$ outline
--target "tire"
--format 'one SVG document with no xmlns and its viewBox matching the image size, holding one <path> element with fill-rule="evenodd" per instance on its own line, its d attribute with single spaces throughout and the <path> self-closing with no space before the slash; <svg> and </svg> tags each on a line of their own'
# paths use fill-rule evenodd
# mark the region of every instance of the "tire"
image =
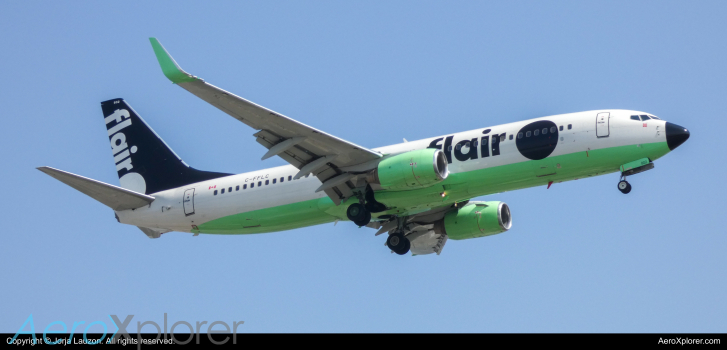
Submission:
<svg viewBox="0 0 727 350">
<path fill-rule="evenodd" d="M 356 223 L 362 222 L 366 217 L 367 212 L 365 207 L 359 203 L 350 204 L 346 210 L 346 215 L 348 219 Z M 363 225 L 358 225 L 361 226 Z"/>
<path fill-rule="evenodd" d="M 630 184 L 628 184 L 627 188 L 623 191 L 621 191 L 625 194 L 626 194 L 630 193 L 632 188 Z"/>
<path fill-rule="evenodd" d="M 631 186 L 627 181 L 623 180 L 619 182 L 617 187 L 621 193 L 628 194 L 631 190 Z"/>
<path fill-rule="evenodd" d="M 365 226 L 370 223 L 372 217 L 370 212 L 369 211 L 365 211 L 364 216 L 364 218 L 357 222 L 354 222 L 359 226 Z"/>
<path fill-rule="evenodd" d="M 371 220 L 371 213 L 367 210 L 366 210 L 364 206 L 359 203 L 355 203 L 350 205 L 347 209 L 347 215 L 348 219 L 354 222 L 358 226 L 364 226 L 368 224 Z"/>
<path fill-rule="evenodd" d="M 403 255 L 409 252 L 411 245 L 410 241 L 400 233 L 394 233 L 388 237 L 386 243 L 388 247 L 398 255 Z"/>
<path fill-rule="evenodd" d="M 365 214 L 364 214 L 366 210 L 365 209 L 360 203 L 355 203 L 350 205 L 347 209 L 347 216 L 349 220 L 354 221 L 354 222 L 359 221 L 364 218 Z"/>
<path fill-rule="evenodd" d="M 410 251 L 411 245 L 411 243 L 408 238 L 405 237 L 404 239 L 405 245 L 401 252 L 397 252 L 397 254 L 402 255 L 406 254 Z"/>
</svg>

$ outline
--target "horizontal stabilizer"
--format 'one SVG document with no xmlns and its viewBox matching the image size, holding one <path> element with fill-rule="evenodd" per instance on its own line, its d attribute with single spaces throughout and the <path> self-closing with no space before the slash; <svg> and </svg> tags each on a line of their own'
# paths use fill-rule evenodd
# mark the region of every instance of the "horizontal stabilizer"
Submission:
<svg viewBox="0 0 727 350">
<path fill-rule="evenodd" d="M 154 201 L 154 197 L 136 192 L 88 178 L 60 170 L 49 167 L 39 167 L 37 169 L 45 173 L 83 193 L 98 201 L 114 210 L 118 211 L 138 208 L 149 204 Z"/>
</svg>

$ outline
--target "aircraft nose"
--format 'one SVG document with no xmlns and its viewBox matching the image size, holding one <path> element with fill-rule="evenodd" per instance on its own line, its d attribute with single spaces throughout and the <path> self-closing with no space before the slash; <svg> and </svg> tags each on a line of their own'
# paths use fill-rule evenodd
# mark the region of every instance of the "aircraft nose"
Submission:
<svg viewBox="0 0 727 350">
<path fill-rule="evenodd" d="M 690 136 L 689 131 L 685 128 L 681 126 L 668 122 L 666 124 L 666 134 L 667 144 L 670 150 L 673 150 L 679 146 L 687 140 Z"/>
</svg>

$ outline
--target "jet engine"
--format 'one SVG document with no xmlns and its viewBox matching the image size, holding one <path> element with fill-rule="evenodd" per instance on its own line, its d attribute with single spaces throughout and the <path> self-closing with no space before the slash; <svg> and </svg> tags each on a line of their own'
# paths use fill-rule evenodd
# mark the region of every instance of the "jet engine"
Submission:
<svg viewBox="0 0 727 350">
<path fill-rule="evenodd" d="M 445 214 L 444 218 L 434 223 L 434 232 L 438 234 L 445 234 L 450 238 L 454 240 L 458 240 L 474 238 L 492 235 L 504 232 L 510 229 L 512 225 L 512 218 L 508 205 L 503 202 L 495 201 L 489 201 L 485 202 L 470 202 L 458 210 L 449 212 Z"/>
<path fill-rule="evenodd" d="M 409 190 L 428 187 L 444 180 L 448 177 L 449 173 L 448 168 L 448 163 L 444 154 L 440 149 L 424 149 L 411 151 L 400 154 L 384 159 L 378 164 L 377 168 L 368 173 L 366 178 L 369 183 L 378 184 L 384 189 L 389 190 Z"/>
</svg>

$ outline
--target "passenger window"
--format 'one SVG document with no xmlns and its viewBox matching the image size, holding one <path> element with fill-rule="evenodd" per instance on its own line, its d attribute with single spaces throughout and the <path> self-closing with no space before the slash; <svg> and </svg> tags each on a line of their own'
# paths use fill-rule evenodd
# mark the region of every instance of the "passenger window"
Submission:
<svg viewBox="0 0 727 350">
<path fill-rule="evenodd" d="M 553 133 L 555 133 L 557 130 L 555 126 L 554 126 L 550 128 L 550 132 Z"/>
<path fill-rule="evenodd" d="M 542 130 L 542 134 L 544 135 L 548 133 L 548 128 L 543 128 Z"/>
<path fill-rule="evenodd" d="M 292 181 L 292 176 L 288 176 L 288 181 Z"/>
<path fill-rule="evenodd" d="M 526 133 L 526 137 L 530 137 L 531 135 L 531 131 L 527 131 Z"/>
<path fill-rule="evenodd" d="M 632 115 L 630 118 L 631 120 L 640 121 L 640 119 L 638 115 Z"/>
<path fill-rule="evenodd" d="M 255 186 L 254 182 L 250 184 L 250 188 L 254 188 Z"/>
<path fill-rule="evenodd" d="M 541 130 L 538 129 L 534 130 L 533 134 L 534 136 L 538 136 L 540 132 L 540 131 Z"/>
<path fill-rule="evenodd" d="M 509 140 L 513 140 L 513 136 L 511 133 L 509 136 Z"/>
<path fill-rule="evenodd" d="M 243 186 L 243 190 L 247 189 L 247 184 L 244 184 Z"/>
<path fill-rule="evenodd" d="M 568 130 L 571 130 L 572 128 L 572 124 L 568 124 Z"/>
<path fill-rule="evenodd" d="M 275 177 L 273 180 L 273 184 L 276 184 L 277 180 Z"/>
<path fill-rule="evenodd" d="M 506 139 L 506 135 L 504 134 L 503 133 L 500 137 L 500 142 L 504 142 Z"/>
<path fill-rule="evenodd" d="M 523 134 L 524 133 L 520 132 L 518 134 L 518 139 L 522 139 L 523 138 Z"/>
<path fill-rule="evenodd" d="M 216 189 L 214 192 L 214 195 L 217 195 L 218 193 L 218 192 Z"/>
<path fill-rule="evenodd" d="M 258 183 L 258 187 L 262 186 L 262 181 L 259 181 Z"/>
<path fill-rule="evenodd" d="M 265 185 L 269 185 L 269 180 L 266 180 L 265 183 Z"/>
<path fill-rule="evenodd" d="M 225 188 L 221 189 L 221 194 L 224 194 L 225 193 L 225 189 L 223 189 Z"/>
<path fill-rule="evenodd" d="M 239 191 L 240 187 L 238 184 L 236 187 L 236 191 Z"/>
<path fill-rule="evenodd" d="M 560 127 L 559 125 L 559 130 L 562 131 L 563 131 L 564 127 L 561 125 Z"/>
<path fill-rule="evenodd" d="M 284 177 L 281 177 L 280 180 L 281 183 L 284 182 Z"/>
<path fill-rule="evenodd" d="M 232 187 L 229 187 L 228 192 L 232 192 Z"/>
<path fill-rule="evenodd" d="M 643 121 L 645 121 L 650 119 L 649 116 L 645 115 L 641 115 L 642 122 Z"/>
</svg>

